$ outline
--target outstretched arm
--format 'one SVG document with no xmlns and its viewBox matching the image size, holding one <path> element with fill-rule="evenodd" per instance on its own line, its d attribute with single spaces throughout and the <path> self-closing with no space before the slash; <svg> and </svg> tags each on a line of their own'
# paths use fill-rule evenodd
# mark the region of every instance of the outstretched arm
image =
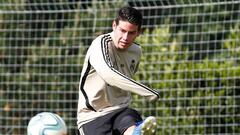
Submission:
<svg viewBox="0 0 240 135">
<path fill-rule="evenodd" d="M 117 87 L 123 90 L 129 91 L 142 96 L 146 97 L 148 100 L 153 101 L 159 98 L 159 96 L 158 92 L 144 85 L 139 83 L 123 74 L 115 69 L 113 67 L 111 64 L 111 60 L 109 57 L 107 47 L 107 43 L 110 41 L 107 37 L 106 39 L 102 38 L 101 41 L 101 45 L 98 44 L 93 42 L 93 46 L 92 46 L 94 50 L 92 54 L 90 54 L 89 61 L 90 59 L 90 63 L 97 72 L 109 85 Z"/>
</svg>

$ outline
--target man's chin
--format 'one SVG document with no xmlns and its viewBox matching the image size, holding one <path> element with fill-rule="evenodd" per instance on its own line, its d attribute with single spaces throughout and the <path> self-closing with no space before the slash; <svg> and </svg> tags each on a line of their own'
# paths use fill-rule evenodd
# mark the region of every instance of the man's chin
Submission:
<svg viewBox="0 0 240 135">
<path fill-rule="evenodd" d="M 118 46 L 117 49 L 120 50 L 124 50 L 128 47 L 122 46 Z"/>
<path fill-rule="evenodd" d="M 129 47 L 129 45 L 127 44 L 124 44 L 120 45 L 120 47 L 121 48 L 125 49 Z"/>
<path fill-rule="evenodd" d="M 121 43 L 119 44 L 118 44 L 117 48 L 123 50 L 129 47 L 129 45 L 127 44 Z"/>
</svg>

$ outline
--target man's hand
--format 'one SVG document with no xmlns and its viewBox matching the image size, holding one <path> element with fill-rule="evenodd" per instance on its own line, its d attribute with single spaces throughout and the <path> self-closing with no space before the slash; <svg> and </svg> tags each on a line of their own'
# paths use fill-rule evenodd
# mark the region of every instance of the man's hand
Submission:
<svg viewBox="0 0 240 135">
<path fill-rule="evenodd" d="M 151 102 L 155 102 L 159 99 L 159 95 L 157 96 L 158 95 L 153 95 L 146 98 Z"/>
</svg>

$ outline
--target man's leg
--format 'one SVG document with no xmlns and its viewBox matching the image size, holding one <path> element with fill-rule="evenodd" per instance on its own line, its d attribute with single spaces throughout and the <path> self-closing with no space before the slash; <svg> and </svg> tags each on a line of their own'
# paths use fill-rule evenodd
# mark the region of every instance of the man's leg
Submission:
<svg viewBox="0 0 240 135">
<path fill-rule="evenodd" d="M 132 131 L 135 129 L 133 128 L 137 122 L 141 122 L 142 120 L 142 119 L 139 113 L 135 110 L 130 108 L 127 108 L 125 109 L 116 115 L 115 120 L 114 118 L 113 129 L 113 134 L 116 135 L 124 135 L 124 133 L 129 133 L 127 134 L 131 135 L 130 132 L 131 132 L 130 127 L 132 127 Z"/>
<path fill-rule="evenodd" d="M 112 135 L 111 124 L 109 121 L 110 120 L 98 119 L 96 120 L 94 120 L 81 126 L 79 130 L 80 134 L 81 135 Z"/>
<path fill-rule="evenodd" d="M 113 126 L 113 134 L 116 135 L 153 135 L 155 134 L 156 126 L 157 126 L 156 122 L 156 118 L 152 116 L 148 117 L 143 121 L 139 113 L 135 110 L 130 108 L 126 108 L 126 109 L 119 113 L 115 118 Z"/>
</svg>

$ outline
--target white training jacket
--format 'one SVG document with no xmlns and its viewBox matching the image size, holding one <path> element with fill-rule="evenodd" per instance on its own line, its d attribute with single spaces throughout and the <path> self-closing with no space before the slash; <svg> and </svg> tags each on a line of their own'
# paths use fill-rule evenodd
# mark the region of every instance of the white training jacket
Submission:
<svg viewBox="0 0 240 135">
<path fill-rule="evenodd" d="M 81 75 L 79 86 L 79 95 L 77 117 L 78 121 L 77 122 L 79 128 L 84 124 L 98 117 L 105 115 L 109 113 L 128 106 L 131 101 L 131 93 L 137 94 L 147 98 L 149 100 L 156 100 L 159 96 L 158 92 L 150 88 L 131 79 L 137 70 L 140 59 L 141 53 L 141 47 L 134 43 L 128 48 L 125 50 L 119 50 L 115 47 L 114 42 L 113 32 L 105 34 L 98 37 L 93 41 L 87 52 L 84 63 Z"/>
</svg>

